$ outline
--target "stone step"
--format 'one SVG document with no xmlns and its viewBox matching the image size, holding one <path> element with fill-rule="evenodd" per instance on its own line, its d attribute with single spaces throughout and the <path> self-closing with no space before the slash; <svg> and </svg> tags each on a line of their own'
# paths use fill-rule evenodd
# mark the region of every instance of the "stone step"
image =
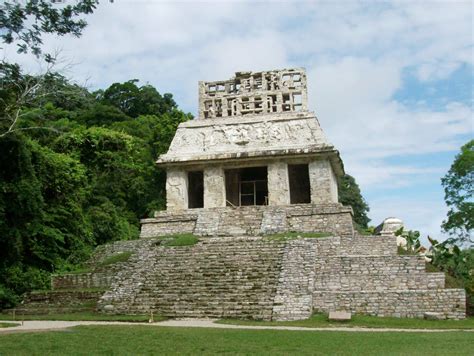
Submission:
<svg viewBox="0 0 474 356">
<path fill-rule="evenodd" d="M 405 272 L 406 273 L 424 273 L 426 270 L 426 264 L 423 256 L 358 256 L 345 256 L 323 257 L 318 257 L 316 261 L 316 270 L 321 274 L 333 274 L 350 275 L 373 274 L 393 274 Z"/>
<path fill-rule="evenodd" d="M 351 291 L 398 290 L 403 289 L 407 290 L 426 289 L 443 289 L 445 286 L 445 277 L 444 273 L 412 273 L 400 272 L 402 273 L 384 274 L 376 274 L 376 273 L 361 275 L 353 275 L 349 274 L 343 275 L 337 273 L 320 275 L 315 278 L 314 290 L 345 291 Z"/>
<path fill-rule="evenodd" d="M 342 238 L 340 247 L 339 254 L 344 255 L 369 255 L 390 256 L 394 256 L 398 253 L 396 241 L 396 237 L 370 236 L 362 236 L 358 235 L 351 238 Z"/>
</svg>

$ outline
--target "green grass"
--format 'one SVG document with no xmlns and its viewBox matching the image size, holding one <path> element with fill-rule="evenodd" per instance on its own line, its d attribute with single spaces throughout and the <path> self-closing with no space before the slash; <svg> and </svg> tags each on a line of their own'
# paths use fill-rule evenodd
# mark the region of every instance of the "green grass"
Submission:
<svg viewBox="0 0 474 356">
<path fill-rule="evenodd" d="M 19 326 L 21 324 L 15 323 L 4 323 L 0 322 L 0 328 L 4 328 L 13 327 Z"/>
<path fill-rule="evenodd" d="M 194 245 L 199 241 L 198 237 L 192 234 L 177 234 L 173 235 L 169 235 L 158 238 L 160 239 L 160 245 L 162 246 L 175 247 L 190 246 Z"/>
<path fill-rule="evenodd" d="M 107 258 L 99 263 L 99 267 L 103 267 L 111 265 L 116 263 L 129 261 L 128 260 L 132 254 L 132 252 L 121 252 L 119 253 L 111 256 Z"/>
<path fill-rule="evenodd" d="M 139 322 L 148 322 L 150 315 L 117 315 L 101 314 L 93 312 L 80 312 L 76 313 L 60 314 L 24 315 L 16 315 L 14 320 L 48 320 L 71 321 L 116 321 Z M 11 313 L 7 314 L 0 314 L 0 320 L 13 320 L 13 317 Z M 160 321 L 167 319 L 154 314 L 154 321 Z"/>
<path fill-rule="evenodd" d="M 320 238 L 333 236 L 333 234 L 325 232 L 314 232 L 310 233 L 292 232 L 287 232 L 285 233 L 281 233 L 266 235 L 264 235 L 264 238 L 271 240 L 277 241 L 281 241 L 290 240 L 298 238 Z"/>
<path fill-rule="evenodd" d="M 256 325 L 288 326 L 311 327 L 317 328 L 324 327 L 330 328 L 333 327 L 356 327 L 379 328 L 393 328 L 416 329 L 474 329 L 474 316 L 463 320 L 430 320 L 406 318 L 378 317 L 359 315 L 353 315 L 351 321 L 339 322 L 332 322 L 328 321 L 327 315 L 320 314 L 316 314 L 308 319 L 295 321 L 279 321 L 275 322 L 227 319 L 219 320 L 217 323 L 239 325 Z"/>
<path fill-rule="evenodd" d="M 432 356 L 443 355 L 472 355 L 473 334 L 465 332 L 427 333 L 416 333 L 412 332 L 396 333 L 383 332 L 377 333 L 315 331 L 254 330 L 221 329 L 209 328 L 179 328 L 148 326 L 80 326 L 63 331 L 58 331 L 35 333 L 15 333 L 7 335 L 0 335 L 0 355 L 7 355 L 214 355 L 218 354 L 239 355 L 428 355 Z"/>
</svg>

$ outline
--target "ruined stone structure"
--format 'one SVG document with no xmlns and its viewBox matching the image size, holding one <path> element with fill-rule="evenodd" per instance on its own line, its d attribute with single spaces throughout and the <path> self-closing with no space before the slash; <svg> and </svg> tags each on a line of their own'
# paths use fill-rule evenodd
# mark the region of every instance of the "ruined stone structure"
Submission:
<svg viewBox="0 0 474 356">
<path fill-rule="evenodd" d="M 214 82 L 199 82 L 199 118 L 179 125 L 175 136 L 167 153 L 159 157 L 157 164 L 167 170 L 167 212 L 157 212 L 154 218 L 142 221 L 142 237 L 156 236 L 179 232 L 191 232 L 203 236 L 256 235 L 274 232 L 297 231 L 305 232 L 316 231 L 332 232 L 339 235 L 352 235 L 351 209 L 338 204 L 337 177 L 345 173 L 338 151 L 327 140 L 314 113 L 307 111 L 306 73 L 302 68 L 276 71 L 260 72 L 239 72 L 230 80 Z"/>
<path fill-rule="evenodd" d="M 110 313 L 153 313 L 171 317 L 225 317 L 273 320 L 293 320 L 307 318 L 314 312 L 343 311 L 382 316 L 423 317 L 426 312 L 439 313 L 442 318 L 460 319 L 465 317 L 465 295 L 463 289 L 445 289 L 445 276 L 441 273 L 426 273 L 423 256 L 398 256 L 395 236 L 388 235 L 361 237 L 354 231 L 351 208 L 338 203 L 337 177 L 345 173 L 339 153 L 327 140 L 315 115 L 307 110 L 306 76 L 303 68 L 255 73 L 239 72 L 231 80 L 199 83 L 199 119 L 180 124 L 168 152 L 158 158 L 158 165 L 167 171 L 167 210 L 157 212 L 153 218 L 142 220 L 141 239 L 134 241 L 125 241 L 99 247 L 90 263 L 91 272 L 53 277 L 53 287 L 59 299 L 64 295 L 69 298 L 71 289 L 92 288 L 102 290 L 97 306 L 100 311 Z M 191 233 L 201 237 L 196 246 L 166 247 L 164 235 Z M 324 237 L 271 238 L 270 234 L 305 233 L 326 233 Z M 104 267 L 104 260 L 120 253 L 132 254 L 127 261 Z M 42 298 L 53 304 L 50 294 L 33 296 L 32 303 Z M 98 295 L 81 296 L 88 300 Z"/>
</svg>

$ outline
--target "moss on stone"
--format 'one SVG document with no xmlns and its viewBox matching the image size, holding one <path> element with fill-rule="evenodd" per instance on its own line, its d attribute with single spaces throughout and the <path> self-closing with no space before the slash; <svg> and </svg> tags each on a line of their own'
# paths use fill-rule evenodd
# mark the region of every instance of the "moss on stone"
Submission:
<svg viewBox="0 0 474 356">
<path fill-rule="evenodd" d="M 169 247 L 173 247 L 190 246 L 194 245 L 199 241 L 198 237 L 192 234 L 175 234 L 177 235 L 172 235 L 164 236 L 160 238 L 160 245 Z"/>
<path fill-rule="evenodd" d="M 320 238 L 333 236 L 333 234 L 326 232 L 313 232 L 309 233 L 293 232 L 287 232 L 283 233 L 280 233 L 268 235 L 265 235 L 264 238 L 275 241 L 282 241 L 291 240 L 299 238 Z"/>
<path fill-rule="evenodd" d="M 125 262 L 128 261 L 128 260 L 132 254 L 132 252 L 120 252 L 120 253 L 112 255 L 101 262 L 99 264 L 100 267 L 102 267 L 110 265 L 121 262 Z"/>
</svg>

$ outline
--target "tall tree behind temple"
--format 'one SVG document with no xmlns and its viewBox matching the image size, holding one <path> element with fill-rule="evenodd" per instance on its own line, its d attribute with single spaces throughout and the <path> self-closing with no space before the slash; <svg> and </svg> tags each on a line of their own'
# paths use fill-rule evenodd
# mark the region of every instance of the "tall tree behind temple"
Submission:
<svg viewBox="0 0 474 356">
<path fill-rule="evenodd" d="M 360 189 L 357 183 L 353 177 L 347 174 L 340 178 L 338 182 L 339 202 L 345 205 L 351 206 L 353 210 L 354 214 L 354 220 L 357 225 L 362 228 L 366 229 L 370 220 L 367 215 L 370 209 L 367 203 L 363 197 L 361 193 Z"/>
<path fill-rule="evenodd" d="M 474 228 L 474 140 L 471 140 L 461 147 L 461 152 L 457 155 L 446 176 L 442 179 L 442 183 L 445 193 L 445 201 L 449 209 L 446 220 L 443 222 L 442 227 L 444 231 L 449 233 L 455 241 L 474 243 L 472 232 Z"/>
</svg>

